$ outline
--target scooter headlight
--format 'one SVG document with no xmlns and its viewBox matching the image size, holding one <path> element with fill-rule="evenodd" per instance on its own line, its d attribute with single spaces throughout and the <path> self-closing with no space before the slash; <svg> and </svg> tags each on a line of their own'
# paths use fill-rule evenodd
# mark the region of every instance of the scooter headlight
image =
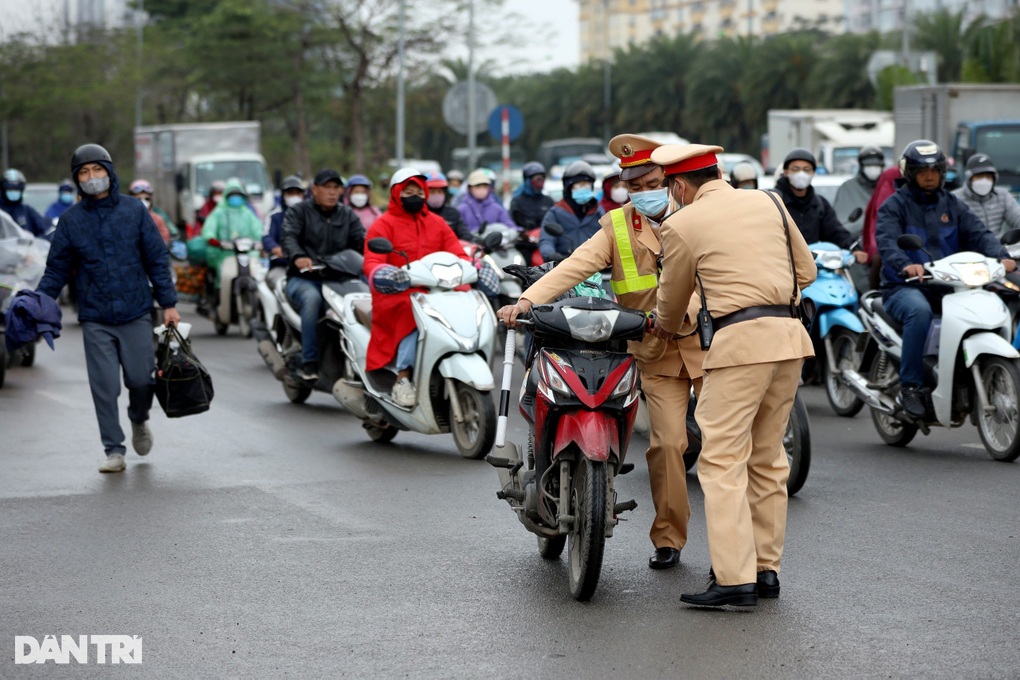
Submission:
<svg viewBox="0 0 1020 680">
<path fill-rule="evenodd" d="M 616 310 L 593 310 L 564 307 L 562 311 L 572 338 L 585 342 L 599 342 L 608 340 L 611 336 L 620 312 Z"/>
<path fill-rule="evenodd" d="M 239 238 L 234 241 L 235 247 L 236 252 L 247 252 L 251 251 L 254 247 L 254 240 L 247 238 Z"/>
<path fill-rule="evenodd" d="M 436 279 L 439 286 L 452 289 L 462 284 L 463 277 L 463 270 L 461 266 L 456 264 L 450 265 L 434 264 L 431 268 L 431 273 Z"/>
<path fill-rule="evenodd" d="M 958 273 L 959 278 L 966 286 L 981 286 L 991 281 L 991 273 L 986 262 L 975 262 L 971 263 L 959 263 L 951 265 Z"/>
<path fill-rule="evenodd" d="M 826 250 L 824 251 L 816 251 L 816 263 L 818 267 L 833 270 L 837 270 L 843 268 L 844 264 L 844 257 L 842 251 L 832 250 Z"/>
<path fill-rule="evenodd" d="M 611 398 L 616 398 L 630 393 L 633 389 L 635 381 L 636 374 L 633 364 L 623 376 L 611 394 Z"/>
<path fill-rule="evenodd" d="M 554 391 L 566 396 L 570 396 L 570 391 L 562 377 L 559 374 L 549 358 L 543 355 L 539 363 L 540 369 L 540 373 L 539 388 L 551 402 L 556 402 Z"/>
</svg>

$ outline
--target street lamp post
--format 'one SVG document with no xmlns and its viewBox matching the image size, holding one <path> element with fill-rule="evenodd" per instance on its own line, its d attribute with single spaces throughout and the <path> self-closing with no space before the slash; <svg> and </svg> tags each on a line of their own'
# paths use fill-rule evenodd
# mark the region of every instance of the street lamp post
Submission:
<svg viewBox="0 0 1020 680">
<path fill-rule="evenodd" d="M 400 0 L 399 11 L 398 71 L 397 90 L 396 151 L 397 167 L 403 167 L 405 155 L 405 37 L 406 0 Z"/>
<path fill-rule="evenodd" d="M 145 22 L 144 13 L 144 0 L 139 0 L 138 5 L 136 24 L 137 24 L 137 76 L 136 91 L 135 114 L 135 126 L 139 128 L 142 124 L 142 92 L 143 70 L 143 31 Z"/>
</svg>

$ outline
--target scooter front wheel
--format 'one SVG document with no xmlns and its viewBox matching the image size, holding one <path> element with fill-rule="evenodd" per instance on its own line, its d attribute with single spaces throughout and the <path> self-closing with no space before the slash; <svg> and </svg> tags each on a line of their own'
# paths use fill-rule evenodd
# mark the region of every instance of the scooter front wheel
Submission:
<svg viewBox="0 0 1020 680">
<path fill-rule="evenodd" d="M 788 496 L 793 496 L 803 487 L 808 475 L 811 458 L 811 448 L 809 418 L 806 406 L 798 393 L 794 401 L 788 421 L 787 428 L 782 441 L 790 465 L 790 476 L 787 483 Z"/>
<path fill-rule="evenodd" d="M 252 326 L 252 322 L 256 317 L 257 304 L 254 291 L 246 290 L 241 292 L 237 300 L 238 314 L 238 323 L 242 337 L 251 338 L 253 333 Z"/>
<path fill-rule="evenodd" d="M 859 366 L 859 354 L 856 350 L 857 334 L 845 328 L 838 327 L 833 329 L 827 349 L 831 346 L 832 358 L 826 357 L 822 364 L 822 378 L 830 405 L 836 414 L 843 417 L 853 417 L 863 408 L 864 403 L 830 368 L 830 360 L 835 363 L 840 370 L 857 370 Z"/>
<path fill-rule="evenodd" d="M 1014 360 L 996 356 L 987 356 L 981 360 L 979 370 L 981 379 L 991 411 L 984 411 L 980 404 L 976 404 L 979 435 L 988 453 L 996 460 L 1010 462 L 1020 457 L 1020 417 L 1018 417 L 1018 398 L 1020 398 L 1020 370 Z"/>
<path fill-rule="evenodd" d="M 537 536 L 538 550 L 541 557 L 548 560 L 553 560 L 559 558 L 563 551 L 566 543 L 566 535 L 560 535 L 555 537 L 549 538 L 541 536 Z"/>
<path fill-rule="evenodd" d="M 568 572 L 571 594 L 577 601 L 587 601 L 593 596 L 599 581 L 606 539 L 605 532 L 607 505 L 608 470 L 605 462 L 595 462 L 583 457 L 578 461 L 571 483 L 571 497 L 574 520 L 569 537 Z"/>
<path fill-rule="evenodd" d="M 449 417 L 455 444 L 462 457 L 470 459 L 478 459 L 484 457 L 491 449 L 495 439 L 496 419 L 494 404 L 487 394 L 483 394 L 471 386 L 457 382 L 455 395 L 451 395 L 450 399 L 457 399 L 463 419 L 458 423 L 451 401 Z"/>
</svg>

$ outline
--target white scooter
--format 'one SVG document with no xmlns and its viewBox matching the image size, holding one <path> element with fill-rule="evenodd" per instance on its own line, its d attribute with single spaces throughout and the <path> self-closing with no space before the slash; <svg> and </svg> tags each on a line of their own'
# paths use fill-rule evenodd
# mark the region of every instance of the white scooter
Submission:
<svg viewBox="0 0 1020 680">
<path fill-rule="evenodd" d="M 1020 396 L 1020 354 L 1010 345 L 1011 325 L 1009 310 L 997 295 L 981 288 L 987 283 L 1004 278 L 1005 270 L 999 261 L 974 252 L 961 252 L 926 264 L 925 285 L 942 285 L 954 289 L 942 298 L 942 315 L 934 319 L 923 350 L 926 380 L 923 392 L 927 412 L 924 418 L 913 418 L 904 411 L 896 398 L 900 390 L 898 372 L 902 349 L 902 325 L 888 314 L 878 291 L 864 295 L 858 312 L 868 332 L 860 371 L 869 375 L 867 380 L 857 371 L 843 369 L 841 379 L 871 408 L 874 424 L 881 438 L 890 446 L 906 446 L 919 430 L 928 435 L 931 426 L 960 427 L 968 418 L 977 425 L 982 442 L 995 460 L 1012 461 L 1020 455 L 1020 414 L 1017 407 Z M 903 250 L 923 250 L 923 242 L 917 235 L 903 235 L 896 244 Z"/>
<path fill-rule="evenodd" d="M 255 316 L 256 304 L 256 280 L 262 277 L 260 261 L 258 257 L 258 245 L 254 240 L 247 238 L 241 238 L 229 241 L 210 240 L 209 245 L 217 247 L 231 254 L 221 262 L 219 276 L 220 284 L 215 293 L 215 309 L 210 310 L 209 314 L 218 335 L 225 335 L 231 324 L 238 324 L 242 337 L 252 337 L 252 323 Z"/>
<path fill-rule="evenodd" d="M 412 288 L 425 288 L 427 292 L 412 292 L 411 303 L 419 334 L 413 373 L 417 394 L 416 405 L 410 408 L 400 406 L 391 399 L 391 391 L 397 377 L 394 371 L 384 369 L 370 372 L 365 368 L 372 323 L 372 299 L 370 294 L 351 294 L 344 298 L 342 341 L 347 360 L 345 364 L 346 374 L 333 386 L 333 394 L 346 408 L 363 420 L 363 425 L 373 442 L 389 442 L 400 429 L 428 434 L 452 432 L 457 449 L 464 458 L 482 458 L 490 451 L 495 437 L 496 415 L 490 393 L 495 387 L 489 362 L 494 351 L 496 320 L 489 301 L 478 290 L 456 291 L 459 286 L 476 282 L 477 272 L 471 263 L 448 252 L 435 252 L 406 265 Z M 392 243 L 383 237 L 368 241 L 369 250 L 382 255 L 393 251 Z"/>
</svg>

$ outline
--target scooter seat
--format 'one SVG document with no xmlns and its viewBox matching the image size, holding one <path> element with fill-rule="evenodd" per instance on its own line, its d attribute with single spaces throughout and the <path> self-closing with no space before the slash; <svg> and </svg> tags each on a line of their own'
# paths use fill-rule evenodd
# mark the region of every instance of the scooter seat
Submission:
<svg viewBox="0 0 1020 680">
<path fill-rule="evenodd" d="M 364 326 L 371 329 L 372 323 L 372 303 L 371 299 L 365 298 L 352 301 L 352 306 L 354 310 L 356 319 Z"/>
<path fill-rule="evenodd" d="M 902 335 L 903 325 L 889 314 L 884 308 L 883 299 L 877 296 L 871 303 L 871 308 L 897 332 Z"/>
</svg>

